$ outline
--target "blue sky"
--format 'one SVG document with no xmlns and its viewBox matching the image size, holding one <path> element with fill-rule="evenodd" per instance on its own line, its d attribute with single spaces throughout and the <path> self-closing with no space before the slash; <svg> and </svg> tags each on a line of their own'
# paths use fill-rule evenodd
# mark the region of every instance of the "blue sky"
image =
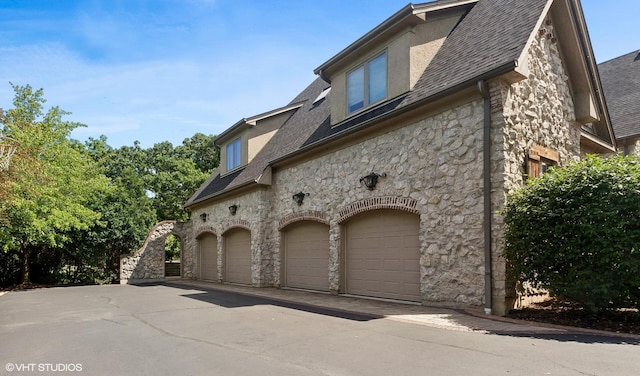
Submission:
<svg viewBox="0 0 640 376">
<path fill-rule="evenodd" d="M 285 105 L 314 79 L 313 69 L 407 4 L 404 0 L 250 1 L 212 0 L 0 0 L 0 107 L 10 108 L 13 95 L 9 82 L 44 89 L 47 106 L 58 106 L 73 113 L 64 119 L 88 124 L 71 135 L 81 141 L 104 134 L 112 146 L 132 145 L 137 139 L 145 148 L 162 141 L 169 141 L 176 145 L 197 132 L 218 134 L 239 120 Z M 640 49 L 640 29 L 637 24 L 640 7 L 639 0 L 582 0 L 597 62 L 601 62 Z"/>
</svg>

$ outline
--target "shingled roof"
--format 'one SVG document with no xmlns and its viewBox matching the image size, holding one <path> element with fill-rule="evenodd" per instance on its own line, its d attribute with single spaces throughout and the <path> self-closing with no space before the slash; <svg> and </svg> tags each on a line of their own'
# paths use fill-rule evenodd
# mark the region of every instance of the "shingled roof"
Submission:
<svg viewBox="0 0 640 376">
<path fill-rule="evenodd" d="M 640 136 L 640 51 L 635 51 L 630 53 L 597 65 L 598 68 L 614 131 L 617 139 L 622 139 Z"/>
<path fill-rule="evenodd" d="M 357 116 L 331 126 L 328 100 L 317 103 L 311 103 L 329 84 L 318 78 L 290 103 L 305 102 L 246 167 L 232 177 L 217 175 L 208 180 L 184 206 L 190 206 L 247 184 L 256 183 L 271 163 L 285 159 L 293 155 L 340 137 L 346 133 L 355 132 L 373 123 L 379 118 L 407 110 L 423 103 L 427 103 L 446 93 L 476 85 L 477 80 L 494 78 L 515 69 L 519 58 L 525 53 L 529 42 L 548 5 L 548 0 L 481 0 L 476 3 L 446 0 L 415 5 L 410 4 L 391 18 L 398 17 L 399 13 L 416 9 L 439 9 L 448 4 L 468 6 L 470 10 L 449 35 L 411 92 L 384 102 Z"/>
<path fill-rule="evenodd" d="M 329 84 L 318 78 L 294 99 L 289 104 L 304 103 L 278 131 L 273 137 L 245 168 L 228 175 L 221 176 L 218 172 L 203 185 L 186 203 L 187 207 L 238 187 L 251 183 L 255 183 L 263 173 L 271 161 L 293 152 L 300 148 L 303 144 L 323 122 L 329 118 L 330 111 L 326 100 L 313 103 L 322 91 L 328 88 Z"/>
</svg>

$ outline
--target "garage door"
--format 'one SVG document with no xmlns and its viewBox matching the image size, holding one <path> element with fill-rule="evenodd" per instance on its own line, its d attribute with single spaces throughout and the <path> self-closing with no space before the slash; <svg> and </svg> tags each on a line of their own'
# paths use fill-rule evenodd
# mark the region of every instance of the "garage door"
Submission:
<svg viewBox="0 0 640 376">
<path fill-rule="evenodd" d="M 303 221 L 288 227 L 284 233 L 284 285 L 290 287 L 310 289 L 327 291 L 329 288 L 328 276 L 329 260 L 329 226 L 317 222 L 309 221 Z"/>
<path fill-rule="evenodd" d="M 235 229 L 227 233 L 224 238 L 225 254 L 225 281 L 236 283 L 251 284 L 251 239 L 250 232 L 243 229 Z"/>
<path fill-rule="evenodd" d="M 346 292 L 352 294 L 413 301 L 420 301 L 419 236 L 419 216 L 401 211 L 387 210 L 375 210 L 355 218 L 346 225 Z"/>
<path fill-rule="evenodd" d="M 216 235 L 210 234 L 205 234 L 198 239 L 200 255 L 200 269 L 199 278 L 205 280 L 211 280 L 215 281 L 218 280 L 218 272 L 217 261 L 218 255 L 217 244 L 218 244 Z"/>
</svg>

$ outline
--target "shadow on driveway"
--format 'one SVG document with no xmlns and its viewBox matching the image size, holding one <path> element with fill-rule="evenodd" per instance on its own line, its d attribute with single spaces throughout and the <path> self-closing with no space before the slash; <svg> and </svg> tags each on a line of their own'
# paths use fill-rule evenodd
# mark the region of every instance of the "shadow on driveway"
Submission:
<svg viewBox="0 0 640 376">
<path fill-rule="evenodd" d="M 640 336 L 585 330 L 577 328 L 553 326 L 541 323 L 472 314 L 462 310 L 432 307 L 394 302 L 366 299 L 348 296 L 336 296 L 328 294 L 270 288 L 262 288 L 195 281 L 168 281 L 136 285 L 140 287 L 149 286 L 162 286 L 191 291 L 181 296 L 227 308 L 234 308 L 264 305 L 270 305 L 360 322 L 364 322 L 384 318 L 449 330 L 475 332 L 518 338 L 527 338 L 563 342 L 574 342 L 588 344 L 621 344 L 640 345 Z M 193 290 L 203 291 L 196 294 Z"/>
<path fill-rule="evenodd" d="M 235 291 L 227 291 L 210 287 L 204 287 L 200 285 L 196 288 L 207 292 L 186 294 L 181 296 L 227 308 L 236 308 L 263 305 L 269 305 L 292 309 L 312 313 L 355 321 L 364 322 L 382 318 L 383 316 L 358 313 L 322 307 L 289 301 L 262 297 Z M 139 287 L 150 286 L 164 286 L 186 290 L 193 290 L 194 286 L 187 285 L 179 283 L 163 282 L 148 284 L 140 284 Z"/>
</svg>

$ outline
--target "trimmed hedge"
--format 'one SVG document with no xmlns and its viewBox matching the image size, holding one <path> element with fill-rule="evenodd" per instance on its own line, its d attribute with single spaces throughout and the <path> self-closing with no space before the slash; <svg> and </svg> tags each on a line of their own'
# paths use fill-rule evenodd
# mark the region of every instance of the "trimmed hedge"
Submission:
<svg viewBox="0 0 640 376">
<path fill-rule="evenodd" d="M 554 296 L 583 306 L 593 311 L 624 307 L 637 308 L 640 302 L 640 161 L 639 157 L 619 156 L 606 159 L 590 156 L 583 160 L 563 168 L 553 168 L 540 178 L 531 180 L 529 184 L 509 196 L 504 214 L 506 227 L 504 255 L 515 278 L 521 282 L 528 282 L 534 288 L 548 289 Z"/>
</svg>

